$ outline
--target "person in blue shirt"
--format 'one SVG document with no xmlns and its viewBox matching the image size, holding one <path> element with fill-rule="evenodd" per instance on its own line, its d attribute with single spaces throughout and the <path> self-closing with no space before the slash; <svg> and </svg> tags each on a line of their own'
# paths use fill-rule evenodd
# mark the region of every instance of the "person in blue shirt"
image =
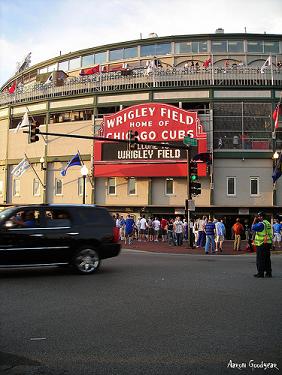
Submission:
<svg viewBox="0 0 282 375">
<path fill-rule="evenodd" d="M 129 246 L 132 242 L 132 235 L 133 237 L 135 223 L 133 217 L 129 215 L 128 215 L 125 221 L 125 236 L 124 240 L 126 245 L 127 241 L 128 241 Z"/>
<path fill-rule="evenodd" d="M 26 228 L 32 228 L 36 226 L 36 222 L 35 218 L 34 213 L 33 211 L 29 211 L 25 213 L 23 212 L 21 216 L 17 215 L 16 219 L 14 221 L 18 226 Z"/>
<path fill-rule="evenodd" d="M 281 245 L 281 238 L 282 224 L 278 222 L 280 221 L 277 219 L 275 219 L 273 226 L 272 224 L 273 234 L 273 250 L 275 246 L 276 248 L 276 243 L 279 249 Z"/>
<path fill-rule="evenodd" d="M 208 221 L 205 226 L 206 240 L 205 249 L 205 253 L 208 254 L 210 254 L 209 253 L 210 246 L 213 254 L 215 253 L 215 223 L 213 222 L 211 217 L 209 217 Z"/>
<path fill-rule="evenodd" d="M 223 219 L 220 219 L 220 221 L 216 222 L 215 225 L 216 238 L 215 239 L 216 249 L 215 251 L 217 252 L 219 247 L 220 252 L 222 252 L 223 248 L 223 244 L 225 237 L 226 233 L 226 229 L 224 223 L 223 224 Z"/>
</svg>

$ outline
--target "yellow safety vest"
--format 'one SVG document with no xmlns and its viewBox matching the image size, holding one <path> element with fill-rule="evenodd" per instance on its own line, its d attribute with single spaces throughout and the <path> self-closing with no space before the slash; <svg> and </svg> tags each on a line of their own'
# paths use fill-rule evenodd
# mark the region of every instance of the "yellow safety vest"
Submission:
<svg viewBox="0 0 282 375">
<path fill-rule="evenodd" d="M 271 225 L 267 220 L 263 220 L 264 227 L 263 231 L 259 232 L 256 232 L 254 242 L 256 246 L 260 246 L 265 243 L 272 243 L 272 232 Z"/>
</svg>

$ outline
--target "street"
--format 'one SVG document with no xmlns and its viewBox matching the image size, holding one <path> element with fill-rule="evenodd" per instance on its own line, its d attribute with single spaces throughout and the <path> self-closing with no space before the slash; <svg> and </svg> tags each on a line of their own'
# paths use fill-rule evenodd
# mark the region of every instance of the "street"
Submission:
<svg viewBox="0 0 282 375">
<path fill-rule="evenodd" d="M 281 296 L 282 276 L 282 255 L 272 255 L 273 279 L 257 279 L 252 276 L 256 272 L 255 255 L 225 256 L 148 253 L 124 249 L 119 257 L 106 260 L 97 274 L 86 276 L 77 275 L 67 269 L 50 268 L 46 269 L 0 270 L 1 323 L 0 330 L 0 374 L 40 375 L 134 375 L 235 374 L 239 372 L 238 366 L 242 365 L 241 373 L 261 374 L 278 373 L 277 369 L 282 370 L 281 320 L 282 302 Z M 276 363 L 277 368 L 264 370 L 250 366 L 251 359 L 255 364 Z"/>
</svg>

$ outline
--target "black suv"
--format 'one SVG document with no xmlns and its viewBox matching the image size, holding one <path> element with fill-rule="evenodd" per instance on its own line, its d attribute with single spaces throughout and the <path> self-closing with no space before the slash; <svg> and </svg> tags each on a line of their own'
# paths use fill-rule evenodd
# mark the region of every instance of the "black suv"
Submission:
<svg viewBox="0 0 282 375">
<path fill-rule="evenodd" d="M 92 205 L 29 205 L 10 208 L 0 212 L 0 267 L 15 267 L 48 266 L 52 265 L 63 266 L 70 265 L 75 267 L 78 272 L 88 274 L 95 272 L 98 268 L 102 259 L 113 257 L 120 253 L 119 234 L 112 217 L 106 209 Z"/>
</svg>

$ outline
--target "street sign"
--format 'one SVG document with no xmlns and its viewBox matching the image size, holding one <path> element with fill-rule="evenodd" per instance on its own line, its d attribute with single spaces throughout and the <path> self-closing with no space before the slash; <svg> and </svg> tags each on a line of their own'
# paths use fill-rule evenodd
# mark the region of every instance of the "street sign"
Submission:
<svg viewBox="0 0 282 375">
<path fill-rule="evenodd" d="M 193 200 L 188 200 L 188 210 L 191 211 L 195 211 L 195 201 Z"/>
<path fill-rule="evenodd" d="M 197 139 L 189 137 L 190 136 L 185 136 L 183 139 L 183 143 L 186 145 L 197 146 Z"/>
</svg>

